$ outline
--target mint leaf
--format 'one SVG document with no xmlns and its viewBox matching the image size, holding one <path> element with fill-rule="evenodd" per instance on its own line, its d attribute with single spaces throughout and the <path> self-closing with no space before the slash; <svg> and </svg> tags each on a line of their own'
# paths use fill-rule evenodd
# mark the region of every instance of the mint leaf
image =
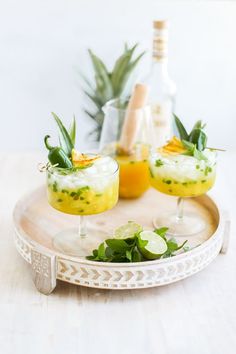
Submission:
<svg viewBox="0 0 236 354">
<path fill-rule="evenodd" d="M 125 253 L 124 255 L 122 254 L 123 255 L 119 254 L 115 254 L 110 261 L 111 262 L 122 263 L 129 262 L 128 258 L 127 260 Z"/>
<path fill-rule="evenodd" d="M 180 245 L 178 245 L 177 241 L 173 238 L 172 238 L 167 241 L 167 245 L 168 249 L 167 250 L 163 256 L 163 258 L 165 258 L 175 256 L 175 255 L 174 251 L 175 252 L 179 250 L 184 247 L 184 246 L 187 242 L 187 240 L 186 240 Z"/>
<path fill-rule="evenodd" d="M 162 160 L 161 159 L 157 159 L 159 160 L 156 160 L 155 165 L 157 167 L 163 166 L 164 164 Z"/>
<path fill-rule="evenodd" d="M 91 256 L 87 256 L 86 259 L 94 261 L 98 261 L 100 259 L 98 259 L 92 255 Z"/>
<path fill-rule="evenodd" d="M 203 153 L 196 148 L 196 145 L 193 152 L 193 155 L 196 159 L 201 160 L 207 161 L 208 160 Z"/>
<path fill-rule="evenodd" d="M 105 251 L 105 246 L 104 241 L 103 244 L 102 242 L 98 248 L 98 258 L 102 259 L 106 258 Z"/>
<path fill-rule="evenodd" d="M 93 250 L 93 256 L 96 257 L 98 256 L 98 250 Z"/>
<path fill-rule="evenodd" d="M 126 250 L 126 257 L 131 263 L 132 261 L 132 254 L 131 250 Z"/>
<path fill-rule="evenodd" d="M 156 229 L 153 231 L 160 236 L 166 241 L 166 236 L 165 238 L 166 234 L 166 231 L 167 233 L 168 229 L 167 227 L 164 227 Z"/>
<path fill-rule="evenodd" d="M 105 255 L 108 259 L 112 257 L 114 255 L 114 251 L 109 247 L 106 247 L 105 251 Z"/>
<path fill-rule="evenodd" d="M 169 250 L 169 252 L 173 252 L 177 250 L 178 249 L 178 245 L 175 239 L 173 238 L 167 241 L 168 252 Z"/>
<path fill-rule="evenodd" d="M 142 261 L 142 257 L 140 253 L 136 248 L 133 252 L 132 259 L 133 262 L 140 262 Z"/>
<path fill-rule="evenodd" d="M 183 139 L 182 142 L 185 148 L 193 155 L 193 153 L 195 146 L 194 144 L 188 141 Z"/>
<path fill-rule="evenodd" d="M 196 145 L 188 141 L 182 140 L 182 142 L 185 147 L 188 151 L 188 153 L 187 154 L 194 157 L 199 160 L 203 160 L 207 161 L 207 159 L 203 153 L 197 149 Z"/>
<path fill-rule="evenodd" d="M 196 129 L 193 129 L 191 133 L 190 132 L 189 141 L 194 144 L 195 144 L 197 148 L 199 151 L 203 151 L 206 147 L 207 143 L 207 137 L 205 133 L 202 129 L 198 128 L 194 128 Z"/>
<path fill-rule="evenodd" d="M 108 239 L 107 241 L 106 239 L 106 243 L 113 251 L 120 252 L 124 252 L 129 249 L 130 249 L 130 247 L 124 240 L 114 239 Z"/>
</svg>

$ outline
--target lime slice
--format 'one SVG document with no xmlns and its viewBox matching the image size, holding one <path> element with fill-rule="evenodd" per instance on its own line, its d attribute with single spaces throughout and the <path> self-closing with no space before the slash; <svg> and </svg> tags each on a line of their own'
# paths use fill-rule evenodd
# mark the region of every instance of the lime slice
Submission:
<svg viewBox="0 0 236 354">
<path fill-rule="evenodd" d="M 167 251 L 167 245 L 164 239 L 152 231 L 142 231 L 138 236 L 138 247 L 141 253 L 145 258 L 150 260 L 157 259 Z"/>
<path fill-rule="evenodd" d="M 142 226 L 134 222 L 131 221 L 119 227 L 114 231 L 114 238 L 119 239 L 125 239 L 134 237 L 134 235 L 142 231 Z"/>
</svg>

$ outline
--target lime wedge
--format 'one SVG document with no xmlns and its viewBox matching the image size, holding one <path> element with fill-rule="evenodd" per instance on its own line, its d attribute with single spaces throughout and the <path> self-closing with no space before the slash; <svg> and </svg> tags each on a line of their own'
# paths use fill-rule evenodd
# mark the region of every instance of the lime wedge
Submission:
<svg viewBox="0 0 236 354">
<path fill-rule="evenodd" d="M 114 238 L 119 239 L 125 239 L 134 237 L 134 235 L 142 231 L 142 226 L 132 221 L 129 222 L 119 227 L 114 231 Z"/>
<path fill-rule="evenodd" d="M 164 239 L 163 238 L 152 231 L 142 231 L 138 236 L 138 247 L 142 255 L 147 259 L 152 260 L 157 259 L 167 251 L 167 245 Z"/>
</svg>

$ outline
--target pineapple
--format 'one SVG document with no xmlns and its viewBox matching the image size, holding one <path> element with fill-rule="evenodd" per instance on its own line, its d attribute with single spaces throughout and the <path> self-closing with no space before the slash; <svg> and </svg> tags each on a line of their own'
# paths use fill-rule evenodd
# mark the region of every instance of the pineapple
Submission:
<svg viewBox="0 0 236 354">
<path fill-rule="evenodd" d="M 136 66 L 144 54 L 144 51 L 134 59 L 134 52 L 137 46 L 137 44 L 130 48 L 125 43 L 124 51 L 122 55 L 117 59 L 111 72 L 109 72 L 102 60 L 95 55 L 90 49 L 88 50 L 93 67 L 95 76 L 95 84 L 93 85 L 87 78 L 83 77 L 88 89 L 83 90 L 85 94 L 93 104 L 95 108 L 94 111 L 90 111 L 84 108 L 85 113 L 96 123 L 96 128 L 90 132 L 96 142 L 100 140 L 101 132 L 104 118 L 104 114 L 102 108 L 107 101 L 121 96 L 124 92 L 128 79 Z"/>
</svg>

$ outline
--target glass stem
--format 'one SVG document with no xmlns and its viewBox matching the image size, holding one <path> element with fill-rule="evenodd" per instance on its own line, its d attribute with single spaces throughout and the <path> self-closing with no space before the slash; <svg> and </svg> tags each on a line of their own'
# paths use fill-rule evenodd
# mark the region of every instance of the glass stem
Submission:
<svg viewBox="0 0 236 354">
<path fill-rule="evenodd" d="M 86 221 L 84 216 L 79 216 L 79 218 L 78 233 L 80 238 L 85 238 L 87 233 L 86 226 Z"/>
<path fill-rule="evenodd" d="M 184 198 L 180 197 L 179 197 L 177 201 L 177 210 L 176 217 L 177 223 L 178 223 L 182 222 L 184 214 L 184 209 L 183 211 L 184 205 Z"/>
</svg>

